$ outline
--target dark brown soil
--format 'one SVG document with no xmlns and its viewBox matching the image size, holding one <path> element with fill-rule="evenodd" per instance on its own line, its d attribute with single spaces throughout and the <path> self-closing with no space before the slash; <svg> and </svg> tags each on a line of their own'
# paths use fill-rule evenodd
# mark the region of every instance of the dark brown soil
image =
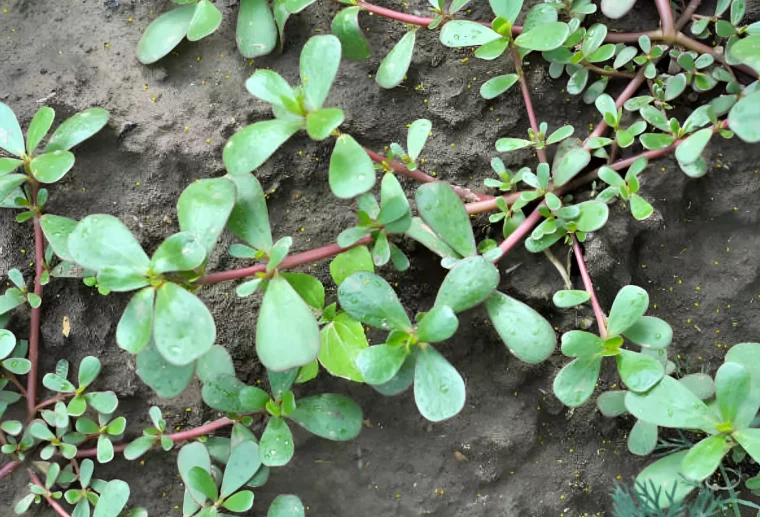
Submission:
<svg viewBox="0 0 760 517">
<path fill-rule="evenodd" d="M 610 514 L 609 492 L 615 479 L 628 481 L 648 462 L 627 453 L 625 440 L 631 421 L 603 419 L 591 403 L 570 412 L 553 397 L 551 383 L 566 359 L 558 353 L 541 366 L 526 366 L 509 355 L 480 308 L 463 316 L 458 334 L 441 349 L 465 377 L 469 394 L 464 412 L 446 423 L 430 424 L 418 414 L 410 393 L 388 399 L 363 386 L 323 376 L 302 391 L 333 391 L 352 395 L 364 409 L 368 424 L 357 441 L 336 444 L 298 432 L 296 458 L 258 491 L 252 515 L 263 516 L 275 494 L 297 493 L 315 516 L 577 516 Z M 328 33 L 337 6 L 323 1 L 290 19 L 284 53 L 248 62 L 237 53 L 233 37 L 237 7 L 216 1 L 226 17 L 218 33 L 197 43 L 182 42 L 174 54 L 149 67 L 138 64 L 134 51 L 144 27 L 171 4 L 162 0 L 0 0 L 0 99 L 15 110 L 24 127 L 43 102 L 56 110 L 59 120 L 89 106 L 103 106 L 112 112 L 108 128 L 76 150 L 77 164 L 64 181 L 52 188 L 48 211 L 77 219 L 91 213 L 113 213 L 126 223 L 149 251 L 176 229 L 175 208 L 178 195 L 194 179 L 222 175 L 221 150 L 226 139 L 242 125 L 270 117 L 267 107 L 244 91 L 243 83 L 256 67 L 271 67 L 294 81 L 301 47 L 315 33 Z M 657 162 L 644 177 L 642 191 L 657 210 L 647 223 L 634 222 L 623 206 L 614 206 L 609 225 L 587 242 L 589 269 L 607 308 L 620 287 L 631 282 L 650 290 L 653 313 L 670 322 L 676 332 L 672 350 L 688 368 L 715 371 L 728 346 L 760 336 L 760 283 L 757 148 L 735 141 L 715 143 L 709 150 L 710 175 L 690 181 L 670 158 Z M 365 145 L 378 150 L 405 137 L 407 123 L 423 117 L 433 120 L 434 133 L 424 153 L 426 172 L 480 190 L 498 136 L 522 136 L 528 125 L 518 90 L 493 101 L 484 101 L 477 92 L 486 78 L 512 70 L 512 63 L 477 61 L 470 52 L 444 49 L 433 34 L 422 30 L 407 81 L 392 91 L 381 90 L 372 78 L 382 57 L 403 34 L 401 25 L 362 15 L 374 56 L 364 63 L 344 62 L 329 102 L 347 111 L 345 129 Z M 196 386 L 174 400 L 160 400 L 136 377 L 133 357 L 117 348 L 113 334 L 128 295 L 101 296 L 77 281 L 54 281 L 44 290 L 41 372 L 50 371 L 60 357 L 77 364 L 84 355 L 97 355 L 105 365 L 97 387 L 114 390 L 123 398 L 118 411 L 128 417 L 128 438 L 146 426 L 148 406 L 158 404 L 176 428 L 195 426 L 218 415 L 203 406 Z M 350 203 L 332 197 L 326 181 L 331 143 L 316 144 L 301 134 L 288 143 L 256 173 L 269 196 L 270 215 L 276 237 L 293 235 L 295 252 L 326 244 L 354 220 Z M 131 504 L 148 507 L 151 516 L 179 516 L 183 488 L 175 470 L 176 454 L 154 452 L 142 464 L 117 460 L 96 470 L 97 477 L 126 479 L 132 486 Z M 263 377 L 253 350 L 258 298 L 238 299 L 231 284 L 206 289 L 203 296 L 216 316 L 220 343 L 233 355 L 239 376 L 250 385 Z M 550 297 L 563 283 L 542 255 L 532 255 L 520 248 L 503 261 L 502 268 L 520 267 L 502 277 L 502 288 L 543 312 L 561 332 L 577 327 L 591 310 L 559 312 L 551 307 Z M 564 83 L 551 81 L 535 56 L 526 69 L 539 118 L 555 128 L 571 122 L 581 138 L 599 117 L 594 108 L 564 94 Z M 410 312 L 429 308 L 444 272 L 430 254 L 407 243 L 413 266 L 407 273 L 381 272 L 399 285 L 400 297 Z M 10 211 L 0 212 L 0 272 L 19 266 L 30 276 L 31 227 L 16 224 Z M 11 515 L 13 505 L 26 491 L 23 471 L 0 484 L 0 515 Z M 651 28 L 657 22 L 653 6 L 645 4 L 619 26 L 623 30 Z M 535 159 L 526 151 L 503 156 L 508 166 L 535 165 Z M 474 221 L 480 238 L 499 235 L 482 216 Z M 212 261 L 213 269 L 235 267 L 235 260 L 220 252 Z M 306 269 L 330 285 L 327 261 Z M 25 338 L 28 321 L 17 314 L 10 327 Z M 473 19 L 487 19 L 486 2 L 472 8 Z M 608 370 L 600 382 L 600 391 L 617 380 Z M 408 12 L 426 13 L 426 2 L 417 0 Z M 62 336 L 63 317 L 71 319 L 71 336 Z M 401 10 L 401 1 L 386 5 Z"/>
</svg>

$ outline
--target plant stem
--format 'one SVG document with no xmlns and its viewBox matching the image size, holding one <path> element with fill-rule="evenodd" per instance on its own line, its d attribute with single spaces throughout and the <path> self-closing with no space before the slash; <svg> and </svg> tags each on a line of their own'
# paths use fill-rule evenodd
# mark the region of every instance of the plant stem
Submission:
<svg viewBox="0 0 760 517">
<path fill-rule="evenodd" d="M 654 0 L 661 20 L 663 41 L 669 45 L 672 45 L 675 41 L 677 31 L 676 29 L 672 11 L 670 5 L 670 0 Z"/>
<path fill-rule="evenodd" d="M 403 164 L 396 161 L 387 162 L 387 158 L 369 149 L 364 148 L 368 155 L 374 162 L 382 164 L 384 163 L 391 167 L 396 172 L 422 183 L 428 183 L 438 181 L 438 179 L 425 173 L 419 169 L 413 171 L 409 169 Z M 466 188 L 454 185 L 451 185 L 452 189 L 458 194 L 460 198 L 467 202 L 474 202 L 483 200 L 494 199 L 494 197 L 489 195 L 478 193 Z"/>
<path fill-rule="evenodd" d="M 515 45 L 511 45 L 510 49 L 516 72 L 519 78 L 522 94 L 525 106 L 530 124 L 536 138 L 539 133 L 539 125 L 534 111 L 529 88 L 526 80 L 524 71 L 519 53 Z M 541 163 L 547 163 L 546 153 L 545 149 L 537 149 L 537 156 Z"/>
<path fill-rule="evenodd" d="M 623 33 L 609 32 L 605 39 L 605 43 L 629 43 L 636 44 L 641 36 L 648 36 L 653 41 L 658 41 L 663 39 L 662 30 L 655 30 L 653 31 L 643 32 Z"/>
<path fill-rule="evenodd" d="M 369 243 L 371 240 L 371 236 L 366 236 L 347 248 L 343 248 L 334 243 L 307 251 L 286 257 L 277 268 L 279 269 L 288 269 L 319 260 L 331 257 L 354 247 Z M 258 264 L 254 266 L 209 274 L 196 281 L 197 284 L 210 284 L 247 277 L 266 270 L 266 264 Z"/>
<path fill-rule="evenodd" d="M 232 425 L 236 422 L 226 417 L 221 418 L 195 428 L 167 435 L 170 438 L 175 442 L 188 440 L 200 437 L 211 433 L 219 429 Z M 97 448 L 90 449 L 82 449 L 78 451 L 75 457 L 78 458 L 97 457 Z M 114 446 L 114 452 L 121 452 L 127 447 L 128 443 L 123 443 Z"/>
<path fill-rule="evenodd" d="M 627 72 L 623 72 L 616 70 L 607 70 L 592 64 L 584 62 L 582 66 L 591 71 L 601 76 L 616 77 L 632 79 L 636 77 L 636 74 Z"/>
<path fill-rule="evenodd" d="M 534 210 L 515 230 L 512 234 L 511 234 L 501 243 L 499 247 L 502 251 L 502 255 L 493 262 L 497 262 L 500 260 L 512 249 L 539 223 L 543 216 L 539 213 L 539 208 L 546 204 L 543 200 Z"/>
<path fill-rule="evenodd" d="M 687 36 L 680 31 L 675 38 L 676 43 L 688 49 L 693 50 L 701 54 L 709 54 L 713 56 L 715 60 L 724 65 L 728 65 L 724 55 L 717 52 L 711 47 L 694 39 Z M 732 65 L 737 69 L 750 76 L 757 79 L 758 77 L 758 72 L 751 68 L 745 65 Z"/>
<path fill-rule="evenodd" d="M 70 393 L 64 394 L 65 393 L 60 393 L 55 396 L 42 402 L 35 407 L 35 413 L 44 408 L 55 404 L 58 402 L 74 396 L 74 393 Z"/>
<path fill-rule="evenodd" d="M 40 324 L 41 306 L 31 309 L 31 319 L 29 339 L 29 349 L 28 358 L 32 365 L 27 377 L 27 421 L 31 421 L 36 413 L 36 400 L 39 354 L 39 344 Z M 34 293 L 42 299 L 43 291 L 41 280 L 43 271 L 44 251 L 44 241 L 40 221 L 40 214 L 38 213 L 33 217 L 35 252 L 35 270 Z M 36 208 L 39 188 L 39 184 L 32 179 L 32 203 Z"/>
<path fill-rule="evenodd" d="M 5 378 L 18 389 L 22 396 L 26 398 L 27 397 L 27 393 L 26 389 L 14 374 L 10 372 L 7 371 L 3 372 L 4 379 Z"/>
<path fill-rule="evenodd" d="M 363 10 L 386 18 L 395 20 L 403 23 L 426 27 L 434 20 L 434 18 L 411 15 L 376 5 L 360 0 L 355 4 Z"/>
<path fill-rule="evenodd" d="M 573 245 L 573 249 L 577 264 L 586 290 L 590 296 L 593 310 L 597 321 L 601 338 L 604 339 L 607 337 L 606 318 L 596 296 L 592 282 L 585 263 L 580 245 L 575 234 L 572 237 Z"/>
<path fill-rule="evenodd" d="M 48 490 L 38 477 L 31 469 L 27 469 L 31 482 L 36 485 L 46 490 L 46 492 L 43 496 L 51 507 L 57 512 L 60 517 L 72 517 L 60 506 L 61 505 L 48 494 Z"/>
<path fill-rule="evenodd" d="M 23 463 L 17 460 L 14 460 L 4 465 L 0 470 L 0 480 L 6 477 L 9 475 L 17 468 Z"/>
</svg>

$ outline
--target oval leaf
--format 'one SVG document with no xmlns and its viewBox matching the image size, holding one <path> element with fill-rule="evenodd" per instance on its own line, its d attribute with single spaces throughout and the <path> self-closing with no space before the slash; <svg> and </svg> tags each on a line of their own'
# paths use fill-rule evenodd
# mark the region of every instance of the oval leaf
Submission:
<svg viewBox="0 0 760 517">
<path fill-rule="evenodd" d="M 485 305 L 490 319 L 499 335 L 511 353 L 526 363 L 535 364 L 542 362 L 550 356 L 556 348 L 556 335 L 551 325 L 537 312 L 529 306 L 502 293 L 496 291 L 488 299 Z"/>
<path fill-rule="evenodd" d="M 216 327 L 212 316 L 205 304 L 197 297 L 176 284 L 166 282 L 157 292 L 155 306 L 153 335 L 157 349 L 166 360 L 173 365 L 180 366 L 188 365 L 206 353 L 213 345 L 216 338 Z"/>
</svg>

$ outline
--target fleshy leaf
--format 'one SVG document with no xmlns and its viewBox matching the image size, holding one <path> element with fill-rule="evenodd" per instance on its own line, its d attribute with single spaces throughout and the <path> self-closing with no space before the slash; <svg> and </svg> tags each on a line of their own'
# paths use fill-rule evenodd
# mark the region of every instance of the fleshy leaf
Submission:
<svg viewBox="0 0 760 517">
<path fill-rule="evenodd" d="M 64 260 L 73 260 L 68 249 L 68 237 L 74 230 L 78 224 L 75 220 L 64 217 L 48 214 L 44 214 L 40 219 L 40 224 L 47 240 L 50 244 L 57 256 Z"/>
<path fill-rule="evenodd" d="M 70 235 L 68 239 L 68 247 L 71 257 L 79 264 L 88 269 L 99 271 L 113 265 L 127 267 L 139 273 L 146 273 L 150 265 L 150 261 L 140 245 L 126 226 L 114 216 L 102 214 L 86 216 Z"/>
<path fill-rule="evenodd" d="M 0 101 L 0 148 L 16 156 L 21 157 L 25 151 L 23 134 L 16 117 L 10 107 Z"/>
<path fill-rule="evenodd" d="M 412 326 L 408 317 L 396 294 L 388 283 L 380 277 L 368 272 L 360 271 L 353 274 L 342 282 L 338 290 L 338 298 L 343 309 L 354 318 L 368 325 L 387 330 L 395 329 L 402 330 L 409 330 Z"/>
<path fill-rule="evenodd" d="M 618 368 L 621 379 L 631 391 L 638 392 L 642 392 L 646 391 L 659 382 L 663 377 L 665 373 L 663 365 L 656 359 L 652 357 L 620 348 L 619 353 L 616 357 Z"/>
<path fill-rule="evenodd" d="M 682 464 L 682 469 L 684 476 L 688 479 L 699 482 L 709 477 L 719 466 L 725 454 L 729 451 L 730 447 L 725 436 L 721 435 L 716 435 L 705 438 L 693 446 L 688 452 L 684 458 Z"/>
<path fill-rule="evenodd" d="M 567 406 L 571 407 L 575 407 L 579 406 L 587 400 L 592 394 L 598 379 L 601 365 L 601 357 L 597 356 L 583 356 L 574 360 L 563 368 L 554 380 L 553 390 L 558 399 Z"/>
<path fill-rule="evenodd" d="M 232 135 L 225 145 L 223 152 L 223 161 L 228 172 L 232 175 L 246 174 L 253 171 L 259 167 L 284 143 L 303 126 L 303 122 L 299 120 L 284 120 L 277 119 L 257 122 L 246 127 Z"/>
<path fill-rule="evenodd" d="M 135 294 L 130 301 L 121 317 L 117 326 L 116 335 L 117 344 L 123 349 L 133 354 L 139 353 L 148 343 L 152 332 L 153 322 L 153 309 L 155 297 L 155 289 L 152 287 L 148 287 Z"/>
<path fill-rule="evenodd" d="M 89 108 L 74 115 L 63 122 L 54 132 L 44 150 L 45 154 L 57 150 L 67 151 L 97 133 L 105 126 L 109 119 L 109 112 L 102 108 Z"/>
<path fill-rule="evenodd" d="M 355 272 L 360 271 L 367 271 L 374 274 L 374 265 L 371 254 L 366 246 L 357 246 L 338 255 L 334 258 L 330 264 L 330 272 L 334 282 L 338 286 L 348 277 Z"/>
<path fill-rule="evenodd" d="M 332 375 L 345 378 L 357 382 L 363 382 L 363 378 L 356 364 L 357 358 L 363 350 L 369 346 L 362 325 L 344 313 L 339 313 L 333 320 L 321 329 L 321 349 L 319 355 L 319 361 Z"/>
<path fill-rule="evenodd" d="M 526 363 L 535 364 L 542 362 L 552 354 L 556 347 L 556 338 L 553 328 L 541 315 L 529 306 L 502 293 L 497 291 L 488 298 L 485 305 L 490 319 L 499 335 L 511 353 Z"/>
<path fill-rule="evenodd" d="M 437 305 L 423 316 L 418 323 L 417 334 L 421 342 L 435 343 L 443 341 L 450 338 L 457 330 L 459 322 L 453 309 L 445 305 Z"/>
<path fill-rule="evenodd" d="M 642 316 L 631 326 L 624 331 L 624 336 L 633 342 L 643 347 L 655 349 L 661 349 L 666 347 L 671 343 L 673 335 L 672 329 L 668 323 L 656 317 Z"/>
<path fill-rule="evenodd" d="M 412 30 L 407 32 L 382 61 L 376 73 L 376 82 L 382 87 L 388 89 L 398 86 L 404 79 L 410 65 L 414 50 L 416 38 L 416 31 Z"/>
<path fill-rule="evenodd" d="M 649 455 L 655 448 L 657 444 L 658 434 L 658 426 L 641 420 L 637 420 L 629 434 L 627 445 L 630 452 L 636 455 L 643 456 Z"/>
<path fill-rule="evenodd" d="M 477 254 L 477 250 L 470 220 L 462 201 L 448 184 L 439 181 L 426 184 L 418 188 L 416 194 L 417 208 L 422 218 L 433 230 L 439 236 L 457 252 L 463 256 L 472 256 Z"/>
<path fill-rule="evenodd" d="M 304 105 L 308 111 L 314 111 L 321 108 L 327 97 L 340 64 L 341 54 L 341 44 L 337 37 L 330 35 L 312 36 L 303 47 L 300 58 L 300 72 L 304 95 Z"/>
<path fill-rule="evenodd" d="M 166 360 L 173 365 L 180 366 L 188 365 L 207 352 L 213 345 L 216 338 L 216 327 L 212 316 L 205 304 L 196 296 L 176 284 L 170 283 L 164 283 L 157 291 L 155 306 L 153 335 L 157 349 Z"/>
<path fill-rule="evenodd" d="M 42 140 L 47 134 L 52 125 L 55 115 L 55 111 L 47 106 L 43 106 L 37 111 L 32 120 L 27 131 L 26 147 L 28 156 L 32 156 L 34 152 Z"/>
<path fill-rule="evenodd" d="M 472 256 L 464 259 L 457 263 L 448 273 L 439 289 L 435 304 L 437 306 L 445 305 L 450 307 L 457 313 L 471 308 L 485 301 L 498 286 L 500 277 L 497 268 L 482 256 Z"/>
<path fill-rule="evenodd" d="M 456 415 L 463 409 L 466 397 L 466 391 L 464 382 L 458 371 L 438 352 L 432 346 L 428 345 L 417 353 L 417 361 L 415 369 L 414 390 L 415 401 L 422 416 L 431 421 L 436 422 L 443 421 Z"/>
<path fill-rule="evenodd" d="M 370 347 L 363 350 L 359 353 L 356 359 L 356 365 L 364 381 L 372 385 L 380 385 L 389 382 L 399 371 L 406 359 L 407 353 L 405 347 L 382 344 Z"/>
<path fill-rule="evenodd" d="M 647 292 L 638 286 L 629 285 L 622 288 L 617 294 L 612 306 L 608 321 L 608 332 L 610 336 L 614 336 L 622 334 L 629 328 L 634 325 L 647 310 L 649 303 L 649 297 Z"/>
<path fill-rule="evenodd" d="M 570 32 L 568 24 L 561 22 L 550 22 L 552 23 L 543 24 L 533 29 L 523 33 L 515 39 L 515 44 L 524 49 L 538 51 L 548 51 L 553 50 L 561 46 L 568 37 Z"/>
<path fill-rule="evenodd" d="M 32 160 L 29 166 L 35 179 L 42 183 L 50 184 L 58 181 L 65 176 L 68 171 L 73 167 L 75 160 L 74 156 L 70 151 L 55 150 L 38 156 Z"/>
<path fill-rule="evenodd" d="M 649 392 L 638 394 L 630 391 L 626 397 L 626 406 L 629 412 L 640 419 L 662 427 L 695 429 L 712 430 L 717 423 L 715 415 L 701 400 L 686 387 L 671 377 L 665 376 Z"/>
<path fill-rule="evenodd" d="M 213 3 L 208 0 L 201 0 L 196 4 L 196 8 L 187 31 L 187 39 L 190 41 L 197 41 L 213 33 L 219 26 L 222 20 L 222 13 L 215 7 Z"/>
<path fill-rule="evenodd" d="M 271 249 L 273 244 L 266 202 L 265 194 L 258 180 L 251 174 L 243 174 L 241 175 L 230 175 L 229 178 L 235 183 L 237 194 L 235 205 L 227 221 L 227 227 L 236 235 L 255 248 L 267 251 Z"/>
<path fill-rule="evenodd" d="M 305 517 L 305 510 L 303 504 L 297 496 L 293 495 L 279 495 L 274 500 L 270 506 L 266 517 Z"/>
<path fill-rule="evenodd" d="M 584 303 L 590 299 L 590 296 L 588 292 L 584 290 L 562 290 L 556 292 L 553 296 L 553 303 L 560 308 L 564 308 L 575 307 Z"/>
<path fill-rule="evenodd" d="M 239 51 L 245 57 L 249 59 L 268 54 L 274 49 L 277 43 L 277 29 L 272 12 L 266 0 L 240 0 L 236 30 L 236 40 Z"/>
<path fill-rule="evenodd" d="M 358 21 L 358 15 L 361 11 L 360 6 L 352 6 L 341 10 L 334 16 L 331 28 L 332 32 L 341 42 L 344 57 L 353 61 L 364 60 L 370 56 L 371 50 L 362 31 Z"/>
<path fill-rule="evenodd" d="M 288 417 L 312 433 L 323 438 L 336 441 L 352 440 L 360 433 L 363 421 L 362 410 L 354 401 L 345 396 L 334 394 L 322 394 L 299 399 L 297 407 Z"/>
<path fill-rule="evenodd" d="M 177 201 L 177 212 L 180 230 L 194 234 L 206 251 L 206 255 L 209 256 L 221 234 L 235 204 L 236 191 L 234 182 L 227 178 L 209 178 L 195 181 L 184 190 Z"/>
<path fill-rule="evenodd" d="M 141 38 L 137 48 L 137 56 L 139 61 L 144 64 L 154 63 L 171 52 L 186 35 L 194 14 L 196 4 L 179 7 L 167 12 L 160 16 L 147 27 Z"/>
<path fill-rule="evenodd" d="M 464 47 L 479 46 L 502 37 L 502 36 L 490 28 L 476 22 L 467 20 L 452 20 L 444 25 L 440 32 L 440 40 L 442 44 L 448 47 L 459 48 Z"/>
<path fill-rule="evenodd" d="M 271 417 L 261 437 L 259 451 L 259 455 L 262 463 L 267 466 L 274 467 L 278 467 L 286 465 L 290 460 L 294 453 L 294 446 L 292 434 L 286 422 L 281 417 Z"/>
<path fill-rule="evenodd" d="M 330 160 L 329 171 L 329 183 L 333 194 L 340 198 L 347 199 L 355 197 L 368 191 L 374 186 L 376 179 L 374 167 L 372 161 L 363 148 L 349 135 L 343 134 L 337 138 Z"/>
</svg>

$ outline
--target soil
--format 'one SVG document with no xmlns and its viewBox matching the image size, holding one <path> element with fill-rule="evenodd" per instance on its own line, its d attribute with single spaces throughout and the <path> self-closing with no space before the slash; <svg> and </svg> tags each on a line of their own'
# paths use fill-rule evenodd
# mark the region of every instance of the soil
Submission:
<svg viewBox="0 0 760 517">
<path fill-rule="evenodd" d="M 274 471 L 269 483 L 258 491 L 251 515 L 262 516 L 277 493 L 296 493 L 314 516 L 576 516 L 612 514 L 609 494 L 615 480 L 628 481 L 649 461 L 627 453 L 625 440 L 632 421 L 603 419 L 591 402 L 573 411 L 563 407 L 552 395 L 552 379 L 567 360 L 557 353 L 541 366 L 527 366 L 510 356 L 480 308 L 463 315 L 458 334 L 440 348 L 465 377 L 469 397 L 463 413 L 449 421 L 433 425 L 419 416 L 410 393 L 387 399 L 369 388 L 322 375 L 298 393 L 331 391 L 352 395 L 364 409 L 367 426 L 356 441 L 335 444 L 296 430 L 297 454 L 287 467 Z M 56 109 L 58 121 L 92 105 L 110 109 L 111 121 L 97 136 L 76 148 L 77 166 L 51 190 L 48 212 L 78 219 L 92 213 L 113 213 L 128 225 L 148 251 L 176 229 L 176 197 L 192 180 L 224 174 L 221 156 L 224 141 L 243 125 L 271 117 L 266 105 L 249 96 L 242 85 L 256 67 L 272 67 L 294 83 L 300 50 L 310 35 L 327 32 L 338 5 L 322 1 L 290 19 L 283 52 L 249 62 L 237 53 L 234 34 L 237 6 L 216 0 L 225 18 L 217 33 L 197 43 L 182 42 L 174 54 L 151 66 L 139 65 L 134 51 L 146 24 L 172 5 L 163 0 L 0 0 L 0 100 L 12 106 L 24 127 L 43 103 Z M 760 187 L 759 148 L 736 141 L 717 141 L 708 149 L 711 174 L 697 181 L 685 177 L 671 157 L 654 163 L 643 179 L 642 193 L 654 204 L 657 213 L 646 223 L 635 222 L 622 204 L 613 206 L 609 224 L 585 243 L 587 259 L 603 306 L 609 307 L 618 289 L 629 282 L 647 288 L 652 298 L 651 313 L 670 322 L 676 334 L 671 350 L 685 369 L 714 371 L 731 344 L 756 340 L 760 333 L 759 218 L 756 208 Z M 389 92 L 378 87 L 372 78 L 383 56 L 403 34 L 403 26 L 373 16 L 361 15 L 374 54 L 367 62 L 343 62 L 328 103 L 346 110 L 345 130 L 376 151 L 405 138 L 406 124 L 423 117 L 433 120 L 434 133 L 424 152 L 426 172 L 479 191 L 499 136 L 522 136 L 528 126 L 518 89 L 489 102 L 478 96 L 479 87 L 489 77 L 513 70 L 510 62 L 476 60 L 470 50 L 452 51 L 441 46 L 433 33 L 421 30 L 407 81 Z M 78 281 L 54 281 L 44 289 L 41 372 L 50 371 L 61 357 L 76 365 L 86 354 L 100 357 L 104 367 L 96 388 L 116 390 L 122 401 L 118 410 L 128 418 L 128 438 L 147 425 L 147 407 L 159 404 L 171 425 L 182 430 L 219 416 L 202 404 L 197 384 L 174 400 L 157 399 L 135 374 L 134 358 L 115 346 L 114 332 L 129 295 L 101 296 Z M 332 197 L 326 179 L 331 143 L 314 143 L 303 134 L 292 139 L 255 173 L 269 194 L 269 209 L 275 237 L 294 236 L 294 252 L 330 243 L 354 219 L 351 203 Z M 175 469 L 176 453 L 153 452 L 137 464 L 118 459 L 95 472 L 104 479 L 121 478 L 132 484 L 130 503 L 147 507 L 151 516 L 179 516 L 183 488 Z M 558 312 L 550 303 L 551 294 L 563 286 L 560 277 L 544 257 L 518 249 L 501 262 L 503 273 L 501 289 L 539 309 L 563 333 L 592 318 L 590 308 Z M 239 377 L 250 385 L 264 378 L 253 349 L 258 298 L 238 299 L 229 283 L 202 291 L 215 316 L 221 343 L 232 353 Z M 554 128 L 573 123 L 581 137 L 599 117 L 595 109 L 564 93 L 564 83 L 550 80 L 545 66 L 532 56 L 526 70 L 538 117 Z M 410 312 L 428 309 L 445 272 L 427 251 L 404 241 L 413 266 L 403 274 L 383 269 L 382 274 L 398 285 L 400 297 Z M 0 212 L 0 271 L 19 266 L 31 277 L 31 229 L 15 223 L 11 211 Z M 26 475 L 18 473 L 0 484 L 0 514 L 10 516 L 12 505 L 26 493 Z M 625 31 L 656 27 L 655 9 L 648 3 L 615 26 Z M 231 240 L 228 235 L 212 259 L 212 270 L 242 265 L 223 251 Z M 536 163 L 528 151 L 501 156 L 513 168 Z M 500 236 L 482 215 L 473 221 L 479 238 Z M 29 331 L 27 318 L 17 310 L 10 327 L 21 337 Z M 331 286 L 327 261 L 304 269 Z M 486 2 L 472 6 L 472 19 L 489 19 Z M 604 370 L 599 390 L 617 382 L 613 371 Z M 426 14 L 426 2 L 414 0 L 406 12 Z M 61 333 L 64 317 L 70 319 L 70 336 Z M 43 505 L 33 515 L 54 515 Z M 402 2 L 380 2 L 400 10 Z"/>
</svg>

